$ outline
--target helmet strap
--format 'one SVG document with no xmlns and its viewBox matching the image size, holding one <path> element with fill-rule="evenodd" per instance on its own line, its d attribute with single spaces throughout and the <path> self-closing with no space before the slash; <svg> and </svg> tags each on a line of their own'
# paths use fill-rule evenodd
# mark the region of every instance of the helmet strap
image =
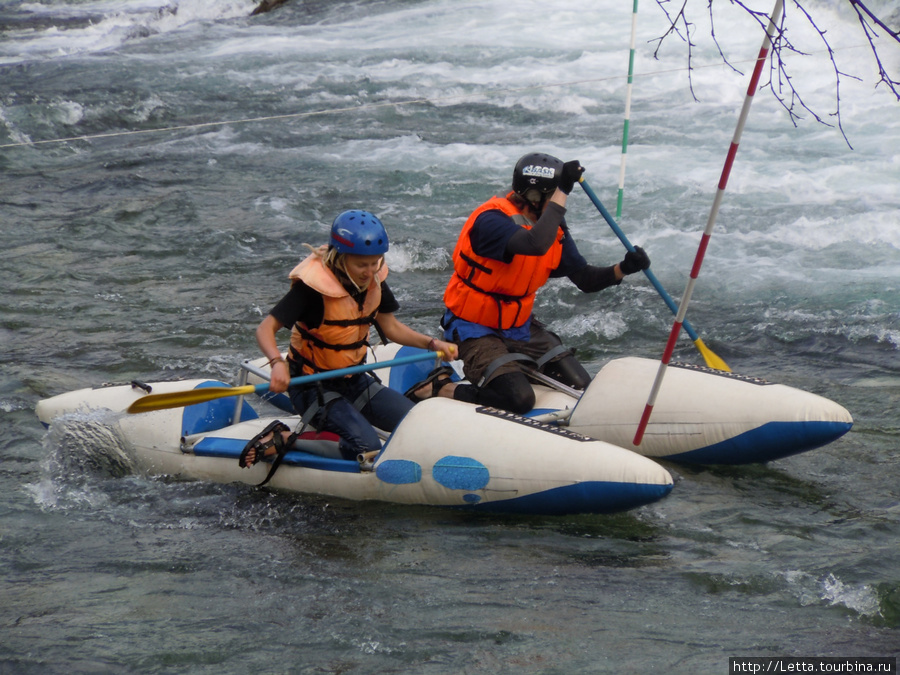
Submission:
<svg viewBox="0 0 900 675">
<path fill-rule="evenodd" d="M 331 259 L 326 258 L 326 263 L 335 273 L 341 282 L 348 281 L 356 291 L 357 294 L 361 293 L 368 288 L 359 286 L 347 271 L 345 263 L 347 254 L 338 253 L 333 248 L 334 255 Z M 379 266 L 379 271 L 385 265 L 385 258 L 382 254 Z"/>
</svg>

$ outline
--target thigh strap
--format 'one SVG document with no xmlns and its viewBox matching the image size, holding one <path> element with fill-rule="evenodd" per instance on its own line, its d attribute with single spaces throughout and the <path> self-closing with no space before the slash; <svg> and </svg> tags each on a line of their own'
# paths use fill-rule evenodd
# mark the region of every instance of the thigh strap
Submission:
<svg viewBox="0 0 900 675">
<path fill-rule="evenodd" d="M 500 356 L 489 364 L 485 369 L 481 377 L 476 386 L 482 387 L 492 379 L 499 368 L 511 362 L 519 362 L 523 365 L 527 366 L 539 371 L 550 361 L 570 352 L 564 345 L 560 344 L 552 348 L 536 360 L 522 353 L 513 352 Z"/>
<path fill-rule="evenodd" d="M 372 379 L 366 388 L 352 403 L 353 407 L 362 412 L 363 408 L 382 390 L 386 388 L 382 383 L 374 379 Z"/>
<path fill-rule="evenodd" d="M 512 352 L 502 355 L 490 363 L 485 369 L 476 386 L 480 388 L 486 384 L 494 377 L 497 370 L 501 367 L 512 362 L 526 362 L 531 365 L 536 367 L 537 363 L 530 357 L 524 354 Z"/>
</svg>

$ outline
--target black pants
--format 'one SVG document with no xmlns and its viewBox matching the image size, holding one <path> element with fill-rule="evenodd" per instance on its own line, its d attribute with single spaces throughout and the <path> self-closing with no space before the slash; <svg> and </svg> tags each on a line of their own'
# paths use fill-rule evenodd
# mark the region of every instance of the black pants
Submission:
<svg viewBox="0 0 900 675">
<path fill-rule="evenodd" d="M 466 340 L 459 344 L 460 356 L 464 363 L 464 372 L 469 382 L 478 383 L 496 360 L 512 353 L 523 354 L 536 361 L 552 349 L 561 345 L 560 338 L 532 319 L 530 341 L 507 340 L 495 335 Z M 460 385 L 455 389 L 454 399 L 494 407 L 520 414 L 526 413 L 534 407 L 535 397 L 530 381 L 514 361 L 498 367 L 481 386 L 471 385 Z M 566 352 L 542 366 L 542 373 L 576 389 L 583 389 L 591 382 L 591 377 L 570 351 Z"/>
</svg>

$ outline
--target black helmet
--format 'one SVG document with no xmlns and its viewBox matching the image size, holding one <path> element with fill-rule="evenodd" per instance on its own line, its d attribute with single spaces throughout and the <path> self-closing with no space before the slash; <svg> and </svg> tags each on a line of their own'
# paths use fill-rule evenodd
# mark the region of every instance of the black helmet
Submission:
<svg viewBox="0 0 900 675">
<path fill-rule="evenodd" d="M 529 153 L 519 159 L 514 169 L 512 184 L 513 191 L 521 197 L 526 198 L 526 194 L 529 190 L 536 189 L 542 197 L 548 195 L 554 191 L 558 185 L 563 166 L 563 161 L 544 153 Z"/>
</svg>

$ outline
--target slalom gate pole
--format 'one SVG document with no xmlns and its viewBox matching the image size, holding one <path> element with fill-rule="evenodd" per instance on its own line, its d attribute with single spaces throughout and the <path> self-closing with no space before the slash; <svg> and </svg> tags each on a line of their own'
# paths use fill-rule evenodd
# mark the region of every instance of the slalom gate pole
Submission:
<svg viewBox="0 0 900 675">
<path fill-rule="evenodd" d="M 633 440 L 634 445 L 640 445 L 651 415 L 670 359 L 683 323 L 687 309 L 713 229 L 741 137 L 758 84 L 763 66 L 767 58 L 783 9 L 783 0 L 776 0 L 763 42 L 758 55 L 731 144 L 725 161 L 712 207 L 694 262 L 688 283 L 661 359 L 661 363 Z"/>
<path fill-rule="evenodd" d="M 633 82 L 634 61 L 635 57 L 636 29 L 638 5 L 638 0 L 633 0 L 633 7 L 631 29 L 629 59 L 623 132 L 617 200 L 616 213 L 616 220 L 621 220 L 624 191 L 625 172 L 630 124 L 630 117 Z"/>
</svg>

